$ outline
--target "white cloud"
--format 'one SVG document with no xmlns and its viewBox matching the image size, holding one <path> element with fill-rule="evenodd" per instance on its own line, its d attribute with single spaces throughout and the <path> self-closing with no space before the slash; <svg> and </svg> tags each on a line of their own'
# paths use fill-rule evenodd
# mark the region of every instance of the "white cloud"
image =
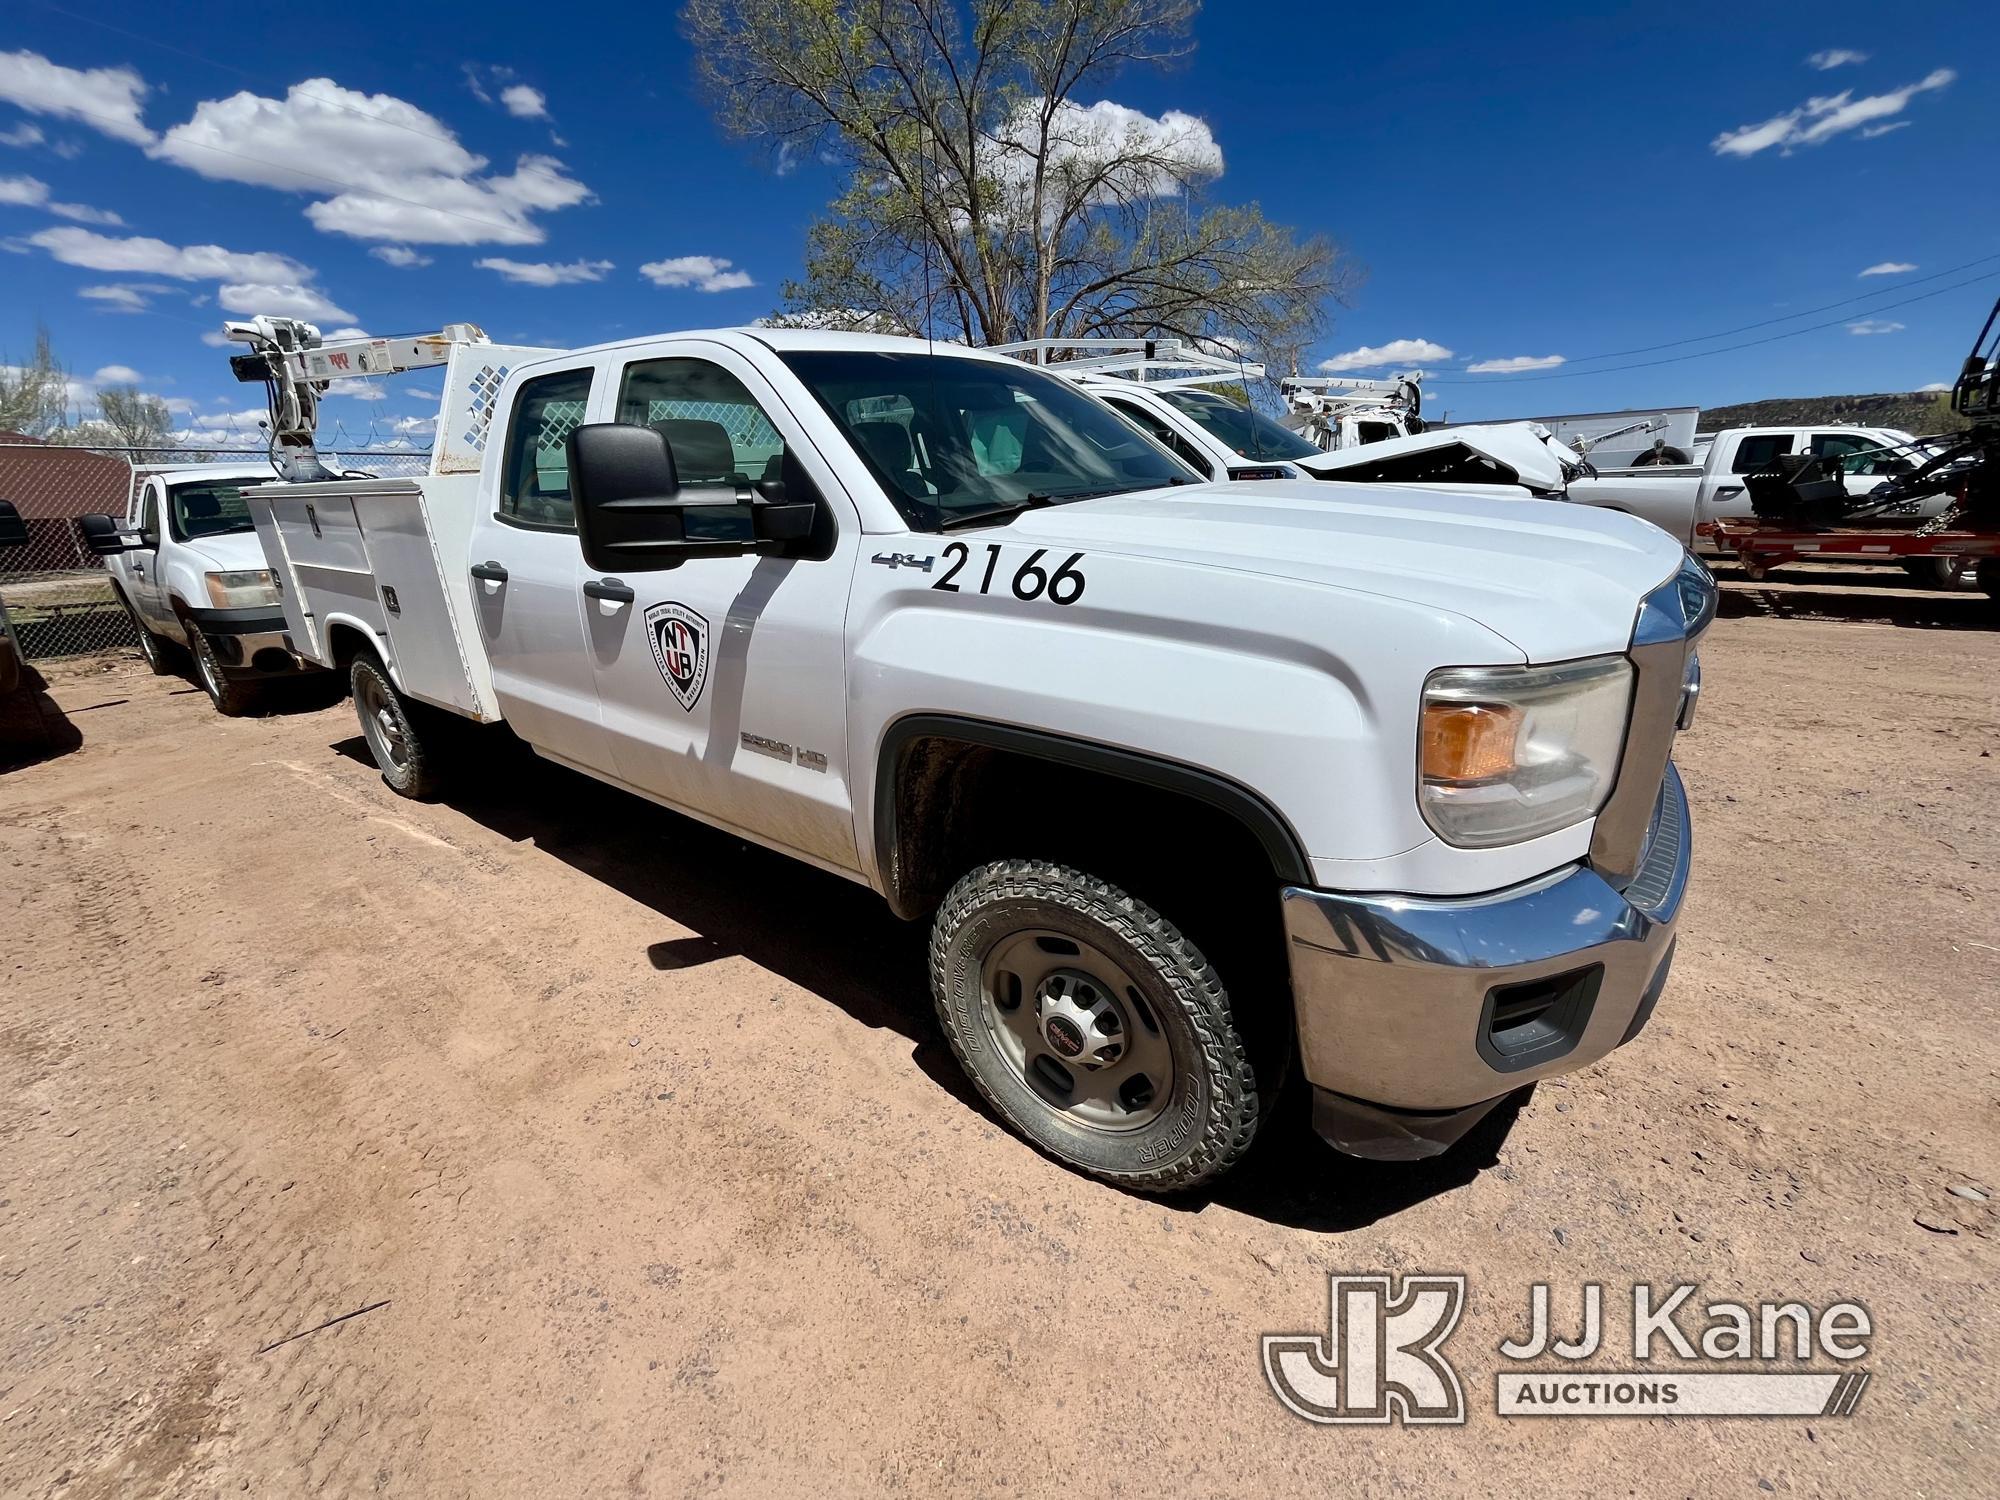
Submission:
<svg viewBox="0 0 2000 1500">
<path fill-rule="evenodd" d="M 1875 139 L 1908 127 L 1914 122 L 1907 120 L 1899 120 L 1891 123 L 1872 125 L 1860 130 L 1861 139 Z"/>
<path fill-rule="evenodd" d="M 1862 336 L 1888 334 L 1903 331 L 1906 325 L 1896 321 L 1869 318 L 1847 325 L 1850 334 Z"/>
<path fill-rule="evenodd" d="M 93 270 L 166 276 L 182 280 L 213 280 L 300 281 L 310 278 L 311 270 L 286 256 L 269 252 L 235 252 L 213 245 L 178 247 L 158 239 L 145 237 L 114 238 L 83 229 L 57 227 L 28 236 L 26 242 L 43 249 L 59 261 Z"/>
<path fill-rule="evenodd" d="M 542 91 L 525 84 L 516 84 L 504 88 L 500 95 L 500 101 L 510 114 L 518 118 L 538 119 L 547 117 L 546 96 Z"/>
<path fill-rule="evenodd" d="M 691 287 L 699 291 L 712 293 L 745 288 L 756 285 L 750 274 L 739 269 L 733 270 L 731 260 L 703 255 L 692 255 L 666 259 L 640 265 L 640 274 L 657 286 L 671 288 Z"/>
<path fill-rule="evenodd" d="M 128 366 L 117 363 L 99 368 L 91 379 L 97 384 L 111 384 L 134 385 L 139 383 L 142 378 L 139 372 Z"/>
<path fill-rule="evenodd" d="M 525 263 L 502 257 L 487 257 L 474 262 L 476 267 L 497 272 L 511 282 L 544 287 L 566 284 L 601 281 L 606 273 L 615 268 L 611 262 L 580 260 L 568 263 Z"/>
<path fill-rule="evenodd" d="M 390 394 L 384 386 L 373 380 L 335 382 L 325 394 L 330 397 L 342 397 L 368 402 L 376 402 L 388 399 Z"/>
<path fill-rule="evenodd" d="M 30 122 L 23 122 L 16 127 L 6 131 L 0 131 L 0 145 L 16 147 L 28 147 L 42 143 L 46 137 L 40 127 Z"/>
<path fill-rule="evenodd" d="M 57 65 L 39 54 L 24 50 L 0 55 L 0 97 L 33 114 L 76 120 L 116 139 L 143 146 L 153 143 L 155 135 L 142 121 L 143 101 L 150 88 L 131 68 L 77 70 Z"/>
<path fill-rule="evenodd" d="M 1920 268 L 1914 263 L 1887 261 L 1871 265 L 1858 274 L 1863 277 L 1904 274 Z"/>
<path fill-rule="evenodd" d="M 346 89 L 324 77 L 294 85 L 282 101 L 245 92 L 199 104 L 190 120 L 166 132 L 152 153 L 205 176 L 311 195 L 306 216 L 321 231 L 362 239 L 431 244 L 540 244 L 546 233 L 533 215 L 573 206 L 592 195 L 552 156 L 523 155 L 511 174 L 484 174 L 489 160 L 466 149 L 445 125 L 423 110 L 396 97 Z"/>
<path fill-rule="evenodd" d="M 1186 185 L 1219 177 L 1224 169 L 1223 157 L 1206 121 L 1182 111 L 1168 110 L 1157 118 L 1108 99 L 1085 106 L 1068 100 L 1057 106 L 1045 166 L 1077 187 L 1090 186 L 1092 199 L 1164 197 L 1178 193 Z M 1042 100 L 1026 99 L 990 141 L 994 154 L 987 169 L 1004 185 L 1024 192 L 1032 181 L 1035 164 L 1030 150 L 1038 135 Z M 1115 170 L 1105 170 L 1114 161 L 1121 163 Z"/>
<path fill-rule="evenodd" d="M 298 318 L 317 323 L 351 322 L 355 315 L 340 307 L 315 288 L 295 282 L 246 282 L 223 284 L 218 291 L 218 303 L 224 310 L 249 315 L 260 314 Z"/>
<path fill-rule="evenodd" d="M 1918 387 L 1918 393 L 1949 393 L 1953 388 L 1951 384 L 1946 382 L 1934 382 Z"/>
<path fill-rule="evenodd" d="M 87 286 L 80 289 L 78 295 L 82 298 L 100 303 L 105 311 L 124 312 L 140 312 L 149 308 L 151 297 L 171 289 L 160 285 L 125 283 Z"/>
<path fill-rule="evenodd" d="M 364 340 L 371 337 L 364 329 L 353 326 L 336 327 L 322 336 L 327 340 Z"/>
<path fill-rule="evenodd" d="M 1852 49 L 1832 48 L 1815 52 L 1806 59 L 1808 65 L 1820 71 L 1827 71 L 1846 65 L 1857 65 L 1867 61 L 1870 54 Z"/>
<path fill-rule="evenodd" d="M 370 249 L 369 255 L 396 268 L 406 269 L 427 266 L 433 263 L 433 258 L 404 246 L 396 245 L 378 245 Z"/>
<path fill-rule="evenodd" d="M 1916 95 L 1946 88 L 1957 76 L 1952 68 L 1937 68 L 1919 82 L 1886 93 L 1854 99 L 1851 89 L 1836 95 L 1814 97 L 1799 107 L 1757 124 L 1744 126 L 1717 136 L 1711 144 L 1715 154 L 1748 157 L 1775 146 L 1785 155 L 1800 147 L 1821 144 L 1837 135 L 1864 126 L 1872 126 L 1863 136 L 1883 134 L 1895 127 L 1873 123 L 1902 112 Z"/>
<path fill-rule="evenodd" d="M 0 205 L 37 207 L 57 216 L 80 222 L 109 226 L 122 226 L 123 220 L 116 213 L 81 204 L 50 200 L 48 186 L 37 178 L 25 175 L 0 177 Z"/>
<path fill-rule="evenodd" d="M 222 348 L 230 348 L 233 343 L 221 329 L 211 329 L 204 332 L 201 336 L 201 342 L 211 347 Z"/>
<path fill-rule="evenodd" d="M 1552 368 L 1564 364 L 1567 358 L 1560 355 L 1541 356 L 1518 356 L 1485 360 L 1466 365 L 1466 373 L 1514 373 Z"/>
<path fill-rule="evenodd" d="M 1340 373 L 1388 366 L 1451 359 L 1453 351 L 1429 339 L 1395 339 L 1381 346 L 1364 346 L 1321 361 L 1317 368 L 1323 373 Z"/>
</svg>

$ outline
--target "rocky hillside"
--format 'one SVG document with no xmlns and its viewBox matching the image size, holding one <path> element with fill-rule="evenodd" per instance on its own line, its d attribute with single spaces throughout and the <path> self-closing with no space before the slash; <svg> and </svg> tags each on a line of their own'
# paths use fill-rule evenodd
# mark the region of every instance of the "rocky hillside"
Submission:
<svg viewBox="0 0 2000 1500">
<path fill-rule="evenodd" d="M 1776 398 L 1702 410 L 1700 424 L 1705 433 L 1738 426 L 1787 426 L 1838 422 L 1859 425 L 1902 429 L 1918 435 L 1954 430 L 1968 425 L 1951 411 L 1946 393 L 1916 392 L 1793 398 Z"/>
</svg>

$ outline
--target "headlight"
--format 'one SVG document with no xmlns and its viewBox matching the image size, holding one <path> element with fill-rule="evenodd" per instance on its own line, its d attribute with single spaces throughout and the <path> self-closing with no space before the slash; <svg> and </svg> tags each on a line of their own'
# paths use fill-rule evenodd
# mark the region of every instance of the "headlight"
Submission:
<svg viewBox="0 0 2000 1500">
<path fill-rule="evenodd" d="M 1432 673 L 1425 686 L 1420 733 L 1420 804 L 1427 822 L 1446 842 L 1463 847 L 1489 847 L 1522 841 L 1563 828 L 1597 814 L 1610 794 L 1625 737 L 1634 671 L 1625 657 L 1602 657 L 1550 666 L 1451 668 Z"/>
<path fill-rule="evenodd" d="M 211 603 L 217 608 L 239 608 L 278 604 L 279 596 L 273 575 L 269 570 L 208 572 L 204 576 Z"/>
</svg>

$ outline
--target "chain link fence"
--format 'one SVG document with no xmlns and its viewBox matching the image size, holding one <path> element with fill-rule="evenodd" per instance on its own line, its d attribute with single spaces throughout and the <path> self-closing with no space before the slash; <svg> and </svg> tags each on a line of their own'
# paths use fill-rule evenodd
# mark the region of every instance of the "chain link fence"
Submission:
<svg viewBox="0 0 2000 1500">
<path fill-rule="evenodd" d="M 104 562 L 85 548 L 77 518 L 94 512 L 125 518 L 135 482 L 153 469 L 213 463 L 240 465 L 267 461 L 263 448 L 166 453 L 111 449 L 87 449 L 15 440 L 0 442 L 0 498 L 14 503 L 26 527 L 26 544 L 0 550 L 0 597 L 27 660 L 48 660 L 137 647 L 136 628 L 114 594 Z M 322 458 L 334 471 L 389 477 L 416 477 L 428 472 L 429 454 L 415 451 L 322 450 Z"/>
</svg>

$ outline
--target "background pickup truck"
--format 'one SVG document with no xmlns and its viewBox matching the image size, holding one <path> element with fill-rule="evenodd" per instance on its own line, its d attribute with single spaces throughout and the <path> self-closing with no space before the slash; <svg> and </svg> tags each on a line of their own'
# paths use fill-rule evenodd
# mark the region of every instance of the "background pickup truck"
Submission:
<svg viewBox="0 0 2000 1500">
<path fill-rule="evenodd" d="M 271 466 L 204 465 L 139 472 L 126 516 L 86 515 L 79 523 L 88 546 L 105 558 L 115 594 L 135 622 L 142 654 L 156 674 L 173 673 L 190 657 L 196 680 L 221 714 L 239 715 L 253 708 L 260 685 L 269 679 L 294 675 L 300 666 L 284 642 L 285 620 L 244 497 L 247 490 L 272 478 Z"/>
<path fill-rule="evenodd" d="M 1863 494 L 1888 478 L 1910 472 L 1922 458 L 1908 433 L 1887 429 L 1843 427 L 1748 427 L 1725 430 L 1716 436 L 1700 463 L 1599 471 L 1596 477 L 1572 480 L 1568 490 L 1569 501 L 1627 512 L 1654 523 L 1697 552 L 1714 556 L 1720 549 L 1705 527 L 1717 519 L 1749 517 L 1753 512 L 1743 477 L 1787 455 L 1808 453 L 1841 461 L 1849 494 Z M 1964 571 L 1962 560 L 1953 558 L 1910 559 L 1905 569 L 1922 582 L 1955 587 Z M 1912 525 L 1945 509 L 1949 497 L 1931 496 L 1886 511 L 1880 519 L 1887 524 Z M 1827 550 L 1818 555 L 1846 562 L 1883 562 L 1884 557 Z"/>
<path fill-rule="evenodd" d="M 931 989 L 943 1034 L 994 1113 L 1062 1163 L 1144 1191 L 1182 1189 L 1225 1172 L 1248 1148 L 1294 1055 L 1321 1134 L 1343 1149 L 1383 1158 L 1438 1153 L 1522 1084 L 1591 1063 L 1638 1034 L 1664 989 L 1690 852 L 1686 803 L 1669 754 L 1696 701 L 1695 641 L 1713 615 L 1714 584 L 1676 541 L 1633 518 L 1558 503 L 1297 480 L 1210 484 L 1075 385 L 1001 355 L 868 335 L 742 328 L 527 355 L 466 339 L 450 351 L 441 442 L 425 479 L 276 481 L 247 491 L 297 649 L 348 674 L 371 753 L 396 791 L 428 796 L 450 769 L 452 717 L 506 725 L 542 755 L 878 891 L 900 916 L 929 923 Z M 311 382 L 313 330 L 234 324 L 271 365 L 250 375 Z M 311 474 L 310 437 L 273 415 L 274 438 Z M 761 919 L 782 925 L 797 894 L 774 888 Z"/>
</svg>

